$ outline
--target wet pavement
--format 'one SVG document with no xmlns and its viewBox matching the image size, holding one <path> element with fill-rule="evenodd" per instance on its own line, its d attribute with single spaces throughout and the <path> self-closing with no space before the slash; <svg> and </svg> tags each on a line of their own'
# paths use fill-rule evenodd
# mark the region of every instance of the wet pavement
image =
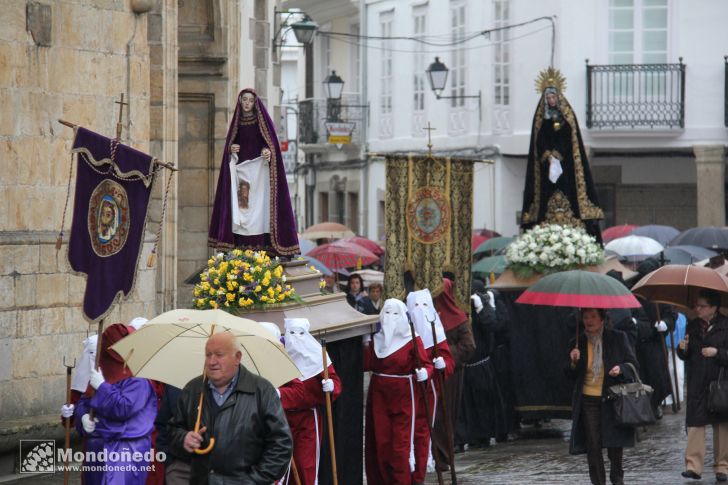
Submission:
<svg viewBox="0 0 728 485">
<path fill-rule="evenodd" d="M 512 440 L 482 449 L 469 450 L 456 455 L 456 467 L 459 485 L 477 484 L 540 484 L 545 485 L 556 484 L 587 485 L 591 483 L 588 474 L 586 455 L 568 455 L 568 441 L 571 422 L 564 420 L 555 420 L 543 424 L 540 429 L 525 425 Z M 684 469 L 683 455 L 686 442 L 684 427 L 684 411 L 676 415 L 667 410 L 663 419 L 640 434 L 640 440 L 634 448 L 624 450 L 625 484 L 692 484 L 696 485 L 714 483 L 715 477 L 712 471 L 712 432 L 707 430 L 706 470 L 702 480 L 686 480 L 679 475 Z M 428 476 L 427 485 L 437 484 L 437 477 L 433 474 Z M 449 472 L 444 474 L 444 483 L 450 484 Z M 604 456 L 608 475 L 608 461 L 605 451 Z"/>
<path fill-rule="evenodd" d="M 585 455 L 572 456 L 568 454 L 569 421 L 554 420 L 543 424 L 541 428 L 526 425 L 508 442 L 495 444 L 487 448 L 469 450 L 456 455 L 456 469 L 458 473 L 458 483 L 462 485 L 481 484 L 505 485 L 520 484 L 531 484 L 548 485 L 554 484 L 589 485 Z M 712 432 L 707 430 L 707 465 L 702 480 L 685 480 L 679 475 L 683 469 L 683 454 L 686 441 L 683 412 L 675 415 L 668 411 L 662 420 L 642 434 L 635 448 L 624 450 L 625 484 L 711 484 L 716 481 L 710 464 L 712 459 Z M 0 483 L 49 485 L 63 483 L 62 474 L 58 473 L 53 476 L 37 477 L 8 481 L 0 479 Z M 438 483 L 434 473 L 428 475 L 427 485 L 433 485 Z M 449 484 L 449 473 L 444 473 L 444 483 Z M 70 483 L 78 483 L 77 473 Z"/>
</svg>

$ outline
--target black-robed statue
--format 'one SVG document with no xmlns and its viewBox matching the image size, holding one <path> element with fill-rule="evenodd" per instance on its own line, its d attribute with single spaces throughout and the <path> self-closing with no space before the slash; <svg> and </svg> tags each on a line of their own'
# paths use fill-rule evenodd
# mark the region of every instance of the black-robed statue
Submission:
<svg viewBox="0 0 728 485">
<path fill-rule="evenodd" d="M 563 94 L 565 82 L 559 71 L 550 68 L 540 73 L 536 84 L 541 96 L 534 117 L 528 159 L 521 224 L 524 230 L 541 223 L 552 223 L 582 227 L 590 234 L 596 237 L 598 242 L 602 242 L 599 220 L 604 218 L 603 212 L 599 205 L 581 135 L 575 113 Z"/>
</svg>

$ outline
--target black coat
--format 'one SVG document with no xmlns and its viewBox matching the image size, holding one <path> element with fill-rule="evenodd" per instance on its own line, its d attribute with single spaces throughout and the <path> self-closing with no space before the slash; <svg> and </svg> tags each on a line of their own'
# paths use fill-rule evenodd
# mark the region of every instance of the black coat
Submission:
<svg viewBox="0 0 728 485">
<path fill-rule="evenodd" d="M 618 427 L 615 422 L 612 402 L 607 399 L 609 387 L 623 382 L 634 381 L 633 371 L 626 364 L 631 363 L 637 368 L 638 364 L 626 335 L 620 331 L 604 328 L 602 341 L 604 378 L 603 382 L 601 408 L 601 432 L 603 448 L 621 448 L 634 446 L 634 432 L 633 428 Z M 575 380 L 572 402 L 572 427 L 569 450 L 571 454 L 586 453 L 586 442 L 585 431 L 580 417 L 581 413 L 582 391 L 586 373 L 587 351 L 587 340 L 585 335 L 581 334 L 579 338 L 579 348 L 581 357 L 575 368 L 571 369 L 570 360 L 566 368 L 567 375 Z M 608 372 L 616 365 L 620 365 L 621 373 L 618 377 L 611 377 Z M 572 341 L 570 346 L 573 350 L 575 342 Z"/>
<path fill-rule="evenodd" d="M 686 423 L 687 427 L 700 427 L 713 423 L 728 421 L 728 416 L 722 415 L 715 415 L 708 412 L 707 405 L 708 389 L 710 382 L 718 379 L 721 367 L 728 367 L 728 318 L 722 315 L 717 315 L 714 319 L 706 334 L 704 336 L 699 319 L 689 321 L 686 332 L 689 337 L 688 346 L 686 350 L 677 349 L 677 354 L 685 363 L 687 386 Z M 709 358 L 704 357 L 701 352 L 702 347 L 714 347 L 718 349 L 718 353 L 715 357 Z M 723 378 L 728 380 L 728 369 L 725 369 Z"/>
<path fill-rule="evenodd" d="M 190 454 L 183 449 L 184 438 L 187 432 L 194 429 L 201 390 L 203 386 L 202 377 L 197 377 L 187 384 L 177 402 L 177 406 L 169 427 L 169 446 L 174 455 L 190 457 L 191 464 L 191 483 L 198 485 L 207 485 L 209 475 L 218 474 L 225 476 L 229 481 L 232 476 L 236 485 L 269 484 L 283 476 L 290 462 L 293 445 L 290 429 L 275 389 L 268 381 L 248 371 L 241 365 L 235 389 L 220 408 L 215 405 L 208 385 L 204 383 L 205 395 L 201 422 L 201 426 L 207 426 L 202 447 L 207 447 L 209 437 L 213 436 L 216 441 L 213 450 L 207 455 Z"/>
<path fill-rule="evenodd" d="M 653 303 L 645 302 L 642 309 L 633 310 L 633 315 L 637 320 L 637 338 L 636 353 L 640 366 L 640 374 L 643 382 L 653 387 L 652 401 L 653 409 L 657 407 L 665 398 L 671 394 L 672 386 L 667 359 L 665 336 L 669 333 L 674 331 L 677 314 L 671 306 L 660 304 L 660 319 L 666 322 L 669 331 L 662 333 L 657 331 L 654 324 L 658 321 L 656 307 Z"/>
</svg>

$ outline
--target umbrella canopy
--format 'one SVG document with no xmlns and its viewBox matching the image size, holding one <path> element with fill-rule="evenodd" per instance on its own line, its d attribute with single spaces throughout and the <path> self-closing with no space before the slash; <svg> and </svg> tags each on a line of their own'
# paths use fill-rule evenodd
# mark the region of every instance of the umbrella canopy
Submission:
<svg viewBox="0 0 728 485">
<path fill-rule="evenodd" d="M 385 251 L 378 243 L 369 239 L 359 236 L 355 236 L 344 239 L 344 241 L 350 242 L 361 246 L 370 251 L 377 256 L 384 255 Z"/>
<path fill-rule="evenodd" d="M 663 225 L 645 225 L 632 230 L 631 235 L 647 237 L 654 239 L 662 245 L 665 246 L 680 233 L 675 227 Z"/>
<path fill-rule="evenodd" d="M 125 359 L 126 364 L 135 376 L 158 380 L 182 388 L 192 379 L 202 374 L 205 360 L 205 345 L 214 328 L 214 333 L 229 331 L 237 338 L 242 354 L 241 363 L 250 371 L 268 380 L 276 387 L 300 376 L 299 371 L 275 336 L 263 326 L 252 320 L 237 317 L 221 310 L 196 310 L 178 309 L 161 314 L 139 329 L 110 347 Z"/>
<path fill-rule="evenodd" d="M 477 234 L 474 233 L 471 238 L 471 247 L 474 252 L 483 242 L 487 241 L 488 237 Z"/>
<path fill-rule="evenodd" d="M 325 276 L 329 276 L 333 274 L 331 270 L 319 260 L 310 256 L 306 255 L 301 257 L 307 262 L 307 265 L 312 265 Z"/>
<path fill-rule="evenodd" d="M 495 237 L 489 239 L 478 246 L 476 250 L 473 252 L 473 256 L 491 256 L 511 243 L 515 239 L 512 237 Z"/>
<path fill-rule="evenodd" d="M 728 305 L 728 279 L 714 269 L 689 265 L 666 265 L 644 276 L 632 289 L 633 293 L 652 302 L 672 304 L 688 308 L 693 304 L 701 289 L 707 289 L 717 291 L 721 296 L 722 306 Z"/>
<path fill-rule="evenodd" d="M 635 261 L 646 258 L 660 252 L 664 249 L 662 245 L 655 240 L 647 237 L 637 236 L 628 236 L 615 239 L 606 244 L 605 249 L 612 251 L 618 254 L 623 258 Z"/>
<path fill-rule="evenodd" d="M 665 259 L 670 264 L 675 264 L 688 265 L 698 261 L 700 261 L 708 259 L 718 255 L 718 253 L 702 247 L 689 245 L 681 245 L 679 246 L 672 246 L 665 249 L 663 253 Z"/>
<path fill-rule="evenodd" d="M 497 255 L 484 258 L 472 265 L 471 271 L 474 273 L 479 273 L 488 274 L 493 273 L 498 275 L 504 272 L 507 266 L 505 256 L 501 255 Z"/>
<path fill-rule="evenodd" d="M 323 222 L 309 227 L 302 233 L 302 237 L 309 240 L 324 239 L 341 239 L 351 237 L 355 235 L 350 229 L 342 224 L 331 222 Z"/>
<path fill-rule="evenodd" d="M 369 287 L 373 283 L 378 283 L 383 285 L 384 281 L 384 273 L 382 272 L 370 269 L 365 269 L 363 270 L 355 271 L 351 274 L 359 274 L 362 278 L 364 282 L 365 287 Z"/>
<path fill-rule="evenodd" d="M 636 308 L 642 306 L 624 285 L 611 277 L 594 272 L 579 270 L 574 270 L 556 273 L 546 276 L 526 290 L 515 302 L 519 303 L 563 307 L 590 308 Z"/>
<path fill-rule="evenodd" d="M 361 265 L 368 265 L 379 261 L 379 258 L 370 251 L 356 244 L 345 241 L 338 241 L 321 245 L 309 252 L 308 256 L 314 257 L 333 270 L 356 267 L 361 259 Z"/>
<path fill-rule="evenodd" d="M 306 239 L 301 235 L 299 235 L 299 243 L 300 253 L 301 255 L 305 255 L 311 250 L 316 247 L 316 245 L 313 241 Z"/>
<path fill-rule="evenodd" d="M 670 242 L 669 246 L 684 245 L 692 245 L 710 249 L 728 249 L 728 229 L 721 227 L 709 226 L 711 227 L 698 227 L 686 230 L 681 233 Z"/>
<path fill-rule="evenodd" d="M 639 226 L 627 224 L 622 224 L 624 225 L 619 225 L 610 227 L 602 231 L 602 238 L 605 243 L 615 239 L 627 236 L 631 234 L 633 230 L 639 227 Z"/>
<path fill-rule="evenodd" d="M 495 237 L 499 237 L 502 235 L 501 234 L 493 230 L 487 229 L 488 228 L 483 228 L 481 229 L 473 229 L 473 234 L 477 234 L 483 236 L 487 239 Z"/>
</svg>

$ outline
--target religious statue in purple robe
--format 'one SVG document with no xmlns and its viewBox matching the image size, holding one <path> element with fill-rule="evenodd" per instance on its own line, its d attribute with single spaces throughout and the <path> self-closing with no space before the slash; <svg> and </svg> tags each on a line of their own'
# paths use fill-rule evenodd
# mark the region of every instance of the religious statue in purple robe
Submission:
<svg viewBox="0 0 728 485">
<path fill-rule="evenodd" d="M 235 248 L 265 250 L 274 255 L 291 256 L 300 253 L 294 217 L 281 152 L 274 126 L 261 100 L 252 89 L 244 89 L 239 95 L 233 117 L 227 134 L 209 230 L 208 245 L 216 249 L 229 250 Z"/>
<path fill-rule="evenodd" d="M 87 455 L 84 464 L 83 479 L 84 485 L 119 483 L 127 485 L 145 485 L 152 457 L 151 436 L 157 411 L 157 398 L 151 383 L 146 379 L 132 377 L 122 358 L 109 347 L 131 332 L 134 328 L 119 324 L 113 324 L 103 331 L 99 364 L 103 379 L 92 396 L 90 392 L 85 393 L 76 404 L 74 412 L 76 429 L 85 440 L 84 451 Z M 84 417 L 93 410 L 94 416 L 91 432 L 83 423 Z M 94 386 L 93 379 L 89 387 Z"/>
</svg>

